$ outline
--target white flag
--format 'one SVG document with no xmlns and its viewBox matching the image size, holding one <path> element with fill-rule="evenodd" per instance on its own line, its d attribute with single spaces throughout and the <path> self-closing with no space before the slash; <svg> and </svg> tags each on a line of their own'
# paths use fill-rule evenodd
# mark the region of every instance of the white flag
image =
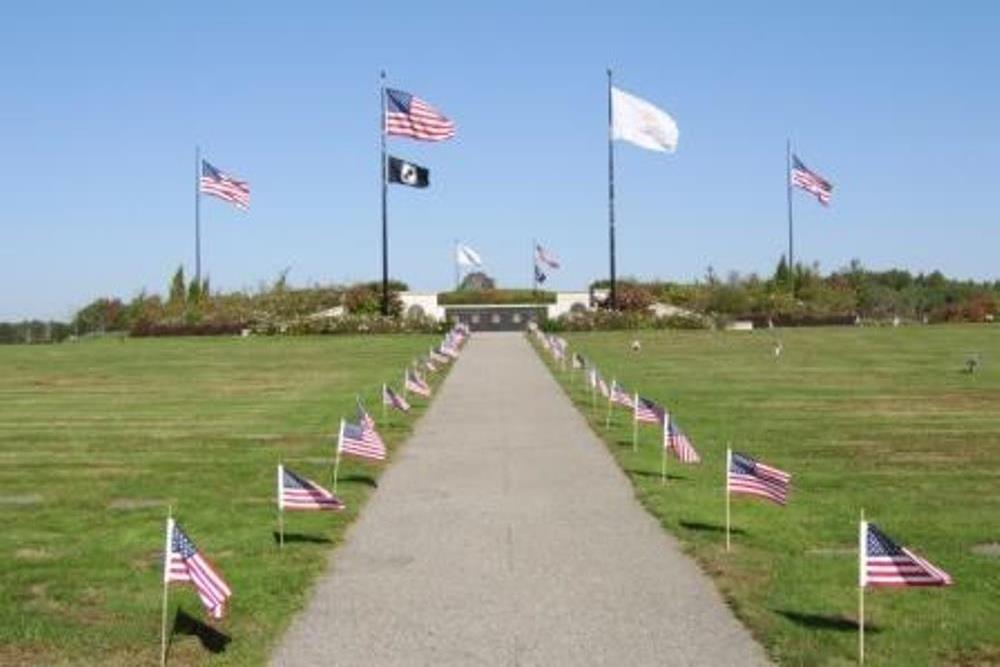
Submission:
<svg viewBox="0 0 1000 667">
<path fill-rule="evenodd" d="M 469 246 L 460 243 L 456 248 L 456 260 L 459 265 L 467 267 L 482 267 L 482 260 L 479 254 Z"/>
<path fill-rule="evenodd" d="M 670 115 L 647 101 L 612 86 L 612 138 L 627 141 L 640 147 L 655 151 L 672 153 L 676 150 L 679 134 L 677 124 Z"/>
</svg>

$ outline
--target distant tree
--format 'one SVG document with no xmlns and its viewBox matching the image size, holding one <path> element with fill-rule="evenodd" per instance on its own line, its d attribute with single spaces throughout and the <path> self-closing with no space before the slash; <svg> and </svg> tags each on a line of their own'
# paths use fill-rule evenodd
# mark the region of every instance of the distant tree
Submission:
<svg viewBox="0 0 1000 667">
<path fill-rule="evenodd" d="M 773 280 L 776 285 L 783 286 L 788 286 L 790 274 L 786 258 L 784 254 L 782 254 L 775 270 Z"/>
<path fill-rule="evenodd" d="M 183 264 L 177 268 L 177 269 L 171 281 L 168 299 L 168 306 L 177 309 L 185 303 L 186 293 L 186 288 Z"/>
<path fill-rule="evenodd" d="M 188 286 L 186 299 L 189 306 L 196 307 L 201 303 L 202 297 L 202 283 L 196 278 L 192 278 Z"/>
<path fill-rule="evenodd" d="M 477 271 L 468 273 L 461 282 L 459 286 L 459 291 L 478 291 L 491 290 L 496 288 L 496 283 L 494 279 L 489 276 L 484 272 Z"/>
</svg>

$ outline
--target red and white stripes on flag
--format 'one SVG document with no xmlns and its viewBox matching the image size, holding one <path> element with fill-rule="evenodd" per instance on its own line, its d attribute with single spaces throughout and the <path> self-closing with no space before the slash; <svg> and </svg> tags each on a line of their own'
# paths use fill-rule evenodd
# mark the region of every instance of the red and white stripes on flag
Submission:
<svg viewBox="0 0 1000 667">
<path fill-rule="evenodd" d="M 659 424 L 663 423 L 665 412 L 664 408 L 653 401 L 645 398 L 635 393 L 633 399 L 633 416 L 635 421 L 639 423 Z"/>
<path fill-rule="evenodd" d="M 443 364 L 447 364 L 451 359 L 450 357 L 442 353 L 436 349 L 432 348 L 429 353 L 429 357 L 432 361 Z"/>
<path fill-rule="evenodd" d="M 455 124 L 425 101 L 404 91 L 385 88 L 385 131 L 387 135 L 402 136 L 427 141 L 440 141 L 449 139 L 455 135 Z"/>
<path fill-rule="evenodd" d="M 405 413 L 409 411 L 411 407 L 409 403 L 400 395 L 387 385 L 383 383 L 382 392 L 382 403 L 387 406 L 391 407 Z"/>
<path fill-rule="evenodd" d="M 404 390 L 412 392 L 420 396 L 427 398 L 431 397 L 431 390 L 428 384 L 415 372 L 408 368 L 404 373 Z"/>
<path fill-rule="evenodd" d="M 780 505 L 786 505 L 788 497 L 791 474 L 761 463 L 744 454 L 727 450 L 727 492 L 732 495 L 750 495 L 760 497 Z"/>
<path fill-rule="evenodd" d="M 828 206 L 832 197 L 833 185 L 817 173 L 805 166 L 797 156 L 792 155 L 791 180 L 792 185 L 813 194 L 822 205 Z"/>
<path fill-rule="evenodd" d="M 249 184 L 245 181 L 238 179 L 215 167 L 206 161 L 202 159 L 199 187 L 200 193 L 216 197 L 233 204 L 239 208 L 245 210 L 249 208 L 250 191 Z"/>
<path fill-rule="evenodd" d="M 386 447 L 385 443 L 377 431 L 375 421 L 367 412 L 358 397 L 357 401 L 358 405 L 358 419 L 362 429 L 362 436 L 364 440 L 372 446 L 379 448 L 385 453 Z"/>
<path fill-rule="evenodd" d="M 632 395 L 625 391 L 623 387 L 618 384 L 616 380 L 613 379 L 610 390 L 609 400 L 613 403 L 617 404 L 629 409 L 633 409 L 633 399 Z"/>
<path fill-rule="evenodd" d="M 386 450 L 380 439 L 373 438 L 371 432 L 362 425 L 350 423 L 342 419 L 340 425 L 337 454 L 338 458 L 342 454 L 372 460 L 381 461 L 386 459 Z"/>
<path fill-rule="evenodd" d="M 278 502 L 280 511 L 293 510 L 304 510 L 337 511 L 344 509 L 344 503 L 329 491 L 313 481 L 298 475 L 279 463 L 278 468 Z"/>
<path fill-rule="evenodd" d="M 907 549 L 898 545 L 874 525 L 866 521 L 861 521 L 859 533 L 859 552 L 860 558 L 859 575 L 861 588 L 870 587 L 950 586 L 953 582 L 949 574 Z"/>
<path fill-rule="evenodd" d="M 700 463 L 701 459 L 687 435 L 678 427 L 669 413 L 664 417 L 664 448 L 668 451 L 672 450 L 677 457 L 682 463 L 693 464 Z"/>
<path fill-rule="evenodd" d="M 166 543 L 164 565 L 164 583 L 178 582 L 189 583 L 194 586 L 204 606 L 212 618 L 218 619 L 224 617 L 226 601 L 233 595 L 231 589 L 218 572 L 200 553 L 190 539 L 172 518 L 168 518 L 166 526 Z"/>
</svg>

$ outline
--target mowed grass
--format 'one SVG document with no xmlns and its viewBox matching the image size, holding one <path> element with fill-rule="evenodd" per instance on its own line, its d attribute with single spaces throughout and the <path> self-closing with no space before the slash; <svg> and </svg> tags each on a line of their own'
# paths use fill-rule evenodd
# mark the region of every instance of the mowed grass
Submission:
<svg viewBox="0 0 1000 667">
<path fill-rule="evenodd" d="M 730 604 L 779 663 L 787 665 L 849 665 L 857 660 L 858 518 L 861 509 L 889 535 L 949 572 L 956 584 L 946 589 L 879 589 L 866 596 L 868 665 L 1000 665 L 1000 557 L 974 553 L 975 546 L 1000 543 L 1000 327 L 938 327 L 889 329 L 808 329 L 771 332 L 640 332 L 568 334 L 569 345 L 597 363 L 609 382 L 615 376 L 628 388 L 666 404 L 704 457 L 701 466 L 684 466 L 670 458 L 666 486 L 660 480 L 660 430 L 641 425 L 639 453 L 633 453 L 631 413 L 616 407 L 611 430 L 604 429 L 606 401 L 594 413 L 581 375 L 559 374 L 562 382 L 630 478 L 641 501 L 706 569 Z M 743 497 L 732 499 L 733 550 L 724 552 L 724 470 L 726 444 L 794 474 L 792 499 L 786 509 Z M 967 355 L 979 353 L 983 362 L 975 376 L 962 372 Z M 784 342 L 784 354 L 777 360 L 772 351 L 776 336 Z M 630 351 L 631 340 L 641 340 L 641 352 Z"/>
<path fill-rule="evenodd" d="M 437 339 L 425 336 L 348 337 L 99 341 L 53 346 L 0 346 L 0 546 L 0 664 L 156 664 L 159 653 L 162 558 L 167 505 L 198 546 L 221 570 L 234 591 L 227 619 L 212 624 L 221 634 L 208 631 L 199 599 L 189 586 L 171 586 L 169 622 L 177 627 L 170 650 L 170 664 L 260 664 L 304 600 L 310 584 L 323 569 L 331 546 L 338 542 L 376 484 L 380 466 L 343 460 L 338 491 L 349 507 L 343 512 L 286 514 L 286 546 L 279 552 L 276 541 L 275 469 L 278 461 L 322 483 L 329 482 L 338 418 L 355 414 L 355 394 L 360 392 L 374 418 L 380 419 L 378 393 L 383 379 L 398 385 L 405 364 Z M 380 430 L 393 450 L 403 439 L 425 402 L 414 399 L 414 416 L 394 416 Z"/>
</svg>

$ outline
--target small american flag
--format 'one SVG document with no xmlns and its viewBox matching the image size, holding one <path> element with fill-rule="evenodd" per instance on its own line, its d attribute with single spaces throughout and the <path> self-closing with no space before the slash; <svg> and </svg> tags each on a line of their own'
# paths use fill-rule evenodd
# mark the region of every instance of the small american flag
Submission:
<svg viewBox="0 0 1000 667">
<path fill-rule="evenodd" d="M 422 364 L 425 370 L 431 373 L 437 372 L 438 368 L 431 358 L 427 357 L 422 360 Z"/>
<path fill-rule="evenodd" d="M 386 451 L 380 440 L 376 441 L 372 436 L 371 432 L 362 425 L 351 423 L 341 419 L 341 426 L 338 438 L 338 453 L 355 456 L 361 458 L 381 461 L 386 458 Z"/>
<path fill-rule="evenodd" d="M 613 379 L 610 390 L 610 401 L 617 404 L 630 409 L 633 409 L 633 396 L 624 390 L 624 388 Z"/>
<path fill-rule="evenodd" d="M 404 386 L 407 391 L 411 391 L 418 395 L 426 398 L 431 396 L 431 390 L 428 384 L 415 372 L 411 369 L 407 369 L 404 374 Z"/>
<path fill-rule="evenodd" d="M 248 209 L 249 205 L 250 190 L 247 182 L 237 179 L 213 166 L 209 162 L 202 160 L 199 188 L 202 193 L 222 199 L 233 204 L 243 210 Z"/>
<path fill-rule="evenodd" d="M 374 446 L 381 448 L 384 453 L 386 446 L 383 440 L 376 430 L 376 425 L 375 421 L 368 413 L 361 402 L 360 398 L 356 398 L 358 406 L 357 413 L 358 420 L 362 427 L 363 431 L 363 437 Z"/>
<path fill-rule="evenodd" d="M 431 349 L 429 354 L 429 358 L 434 362 L 443 364 L 447 364 L 451 359 L 448 355 L 442 354 L 439 350 L 435 349 Z"/>
<path fill-rule="evenodd" d="M 862 520 L 860 527 L 861 556 L 860 571 L 860 586 L 868 587 L 950 586 L 953 582 L 950 575 L 909 550 L 896 544 L 873 524 Z"/>
<path fill-rule="evenodd" d="M 763 464 L 744 454 L 728 451 L 729 460 L 727 468 L 727 493 L 759 496 L 782 506 L 787 503 L 791 474 Z"/>
<path fill-rule="evenodd" d="M 204 606 L 212 617 L 218 619 L 224 617 L 226 601 L 232 596 L 232 591 L 215 568 L 201 555 L 191 540 L 172 518 L 168 518 L 166 532 L 166 554 L 164 570 L 164 583 L 179 582 L 191 583 L 195 588 Z"/>
<path fill-rule="evenodd" d="M 668 451 L 672 450 L 681 462 L 693 464 L 700 463 L 701 459 L 687 435 L 678 427 L 670 415 L 665 416 L 664 441 L 664 446 Z"/>
<path fill-rule="evenodd" d="M 388 135 L 403 136 L 426 141 L 440 141 L 450 139 L 455 133 L 454 123 L 441 114 L 438 110 L 419 98 L 407 92 L 386 88 L 385 130 Z"/>
<path fill-rule="evenodd" d="M 405 413 L 410 410 L 410 404 L 400 395 L 387 385 L 383 384 L 382 393 L 382 403 L 387 406 L 391 407 Z"/>
<path fill-rule="evenodd" d="M 813 194 L 822 205 L 827 206 L 831 199 L 833 187 L 830 183 L 818 174 L 812 171 L 805 166 L 797 156 L 793 155 L 792 159 L 791 184 Z"/>
<path fill-rule="evenodd" d="M 326 489 L 314 482 L 298 475 L 279 464 L 278 468 L 279 500 L 279 507 L 282 511 L 287 510 L 331 510 L 338 511 L 344 509 L 344 503 Z"/>
<path fill-rule="evenodd" d="M 637 393 L 634 397 L 634 420 L 641 423 L 662 424 L 665 414 L 664 408 L 651 400 L 640 396 Z"/>
</svg>

